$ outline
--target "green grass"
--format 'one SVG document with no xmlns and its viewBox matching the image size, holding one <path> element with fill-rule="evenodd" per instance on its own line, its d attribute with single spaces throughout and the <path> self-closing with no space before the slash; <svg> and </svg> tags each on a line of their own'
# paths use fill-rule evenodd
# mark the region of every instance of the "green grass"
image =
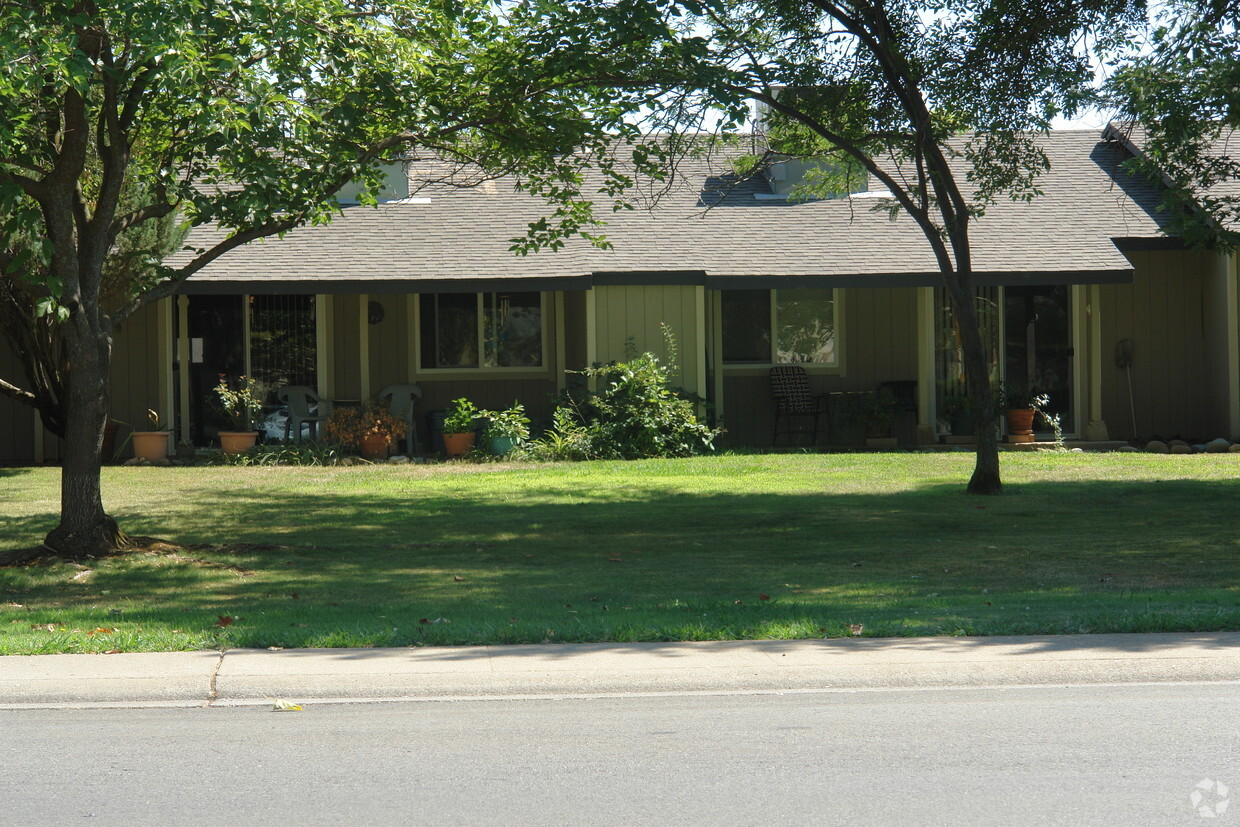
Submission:
<svg viewBox="0 0 1240 827">
<path fill-rule="evenodd" d="M 104 479 L 107 506 L 132 534 L 159 536 L 187 547 L 174 554 L 141 553 L 79 566 L 66 563 L 0 569 L 0 653 L 173 650 L 240 646 L 283 647 L 824 637 L 849 634 L 849 624 L 863 624 L 866 636 L 1240 630 L 1240 539 L 1233 516 L 1240 498 L 1240 455 L 1004 454 L 1005 497 L 975 498 L 961 493 L 973 460 L 968 454 L 860 454 L 856 455 L 737 455 L 684 460 L 548 465 L 462 465 L 354 468 L 107 468 Z M 56 469 L 0 469 L 0 549 L 34 546 L 55 520 L 59 481 Z"/>
</svg>

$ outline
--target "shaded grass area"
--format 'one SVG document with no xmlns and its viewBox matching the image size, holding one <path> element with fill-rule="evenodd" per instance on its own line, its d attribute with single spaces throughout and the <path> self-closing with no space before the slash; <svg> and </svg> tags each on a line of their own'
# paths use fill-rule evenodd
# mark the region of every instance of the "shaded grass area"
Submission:
<svg viewBox="0 0 1240 827">
<path fill-rule="evenodd" d="M 64 562 L 0 570 L 0 653 L 150 651 L 244 646 L 285 647 L 822 637 L 847 635 L 856 623 L 869 636 L 1240 630 L 1240 541 L 1231 518 L 1240 490 L 1240 456 L 1004 455 L 1007 496 L 980 499 L 961 493 L 973 459 L 967 455 L 860 454 L 856 455 L 743 455 L 626 463 L 350 468 L 108 468 L 104 483 L 108 506 L 129 532 L 166 538 L 179 547 L 77 565 Z M 33 545 L 54 522 L 59 487 L 56 469 L 0 469 L 0 550 Z"/>
</svg>

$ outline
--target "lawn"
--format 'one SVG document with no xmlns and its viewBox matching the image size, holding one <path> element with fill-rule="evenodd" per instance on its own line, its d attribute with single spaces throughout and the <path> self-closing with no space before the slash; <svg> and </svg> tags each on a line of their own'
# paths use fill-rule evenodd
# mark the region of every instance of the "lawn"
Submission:
<svg viewBox="0 0 1240 827">
<path fill-rule="evenodd" d="M 979 499 L 962 494 L 973 457 L 955 454 L 733 455 L 680 460 L 549 465 L 462 465 L 344 468 L 105 468 L 105 501 L 129 533 L 162 537 L 174 546 L 81 565 L 62 562 L 0 570 L 0 654 L 96 651 L 155 651 L 225 647 L 383 646 L 579 641 L 687 640 L 842 636 L 859 625 L 866 636 L 955 635 L 1240 629 L 1240 538 L 1234 517 L 1240 497 L 1240 455 L 1004 454 L 1006 496 Z M 55 520 L 59 480 L 57 469 L 0 469 L 0 549 L 34 546 Z"/>
</svg>

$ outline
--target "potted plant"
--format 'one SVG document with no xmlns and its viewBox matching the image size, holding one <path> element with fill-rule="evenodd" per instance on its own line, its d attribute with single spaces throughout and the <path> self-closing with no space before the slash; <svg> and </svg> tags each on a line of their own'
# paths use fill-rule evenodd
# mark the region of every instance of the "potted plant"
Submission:
<svg viewBox="0 0 1240 827">
<path fill-rule="evenodd" d="M 529 438 L 529 420 L 521 403 L 514 401 L 513 405 L 506 410 L 481 412 L 488 420 L 484 434 L 488 442 L 488 447 L 491 453 L 502 456 L 511 452 L 516 446 Z"/>
<path fill-rule="evenodd" d="M 867 445 L 874 447 L 895 444 L 891 434 L 891 429 L 896 419 L 897 403 L 894 398 L 871 392 L 849 394 L 845 397 L 844 418 L 846 424 L 860 427 L 864 429 Z"/>
<path fill-rule="evenodd" d="M 217 385 L 214 390 L 219 400 L 218 409 L 227 422 L 229 430 L 220 431 L 219 436 L 223 452 L 229 454 L 241 453 L 253 447 L 257 439 L 258 433 L 255 424 L 262 409 L 262 401 L 256 393 L 259 384 L 250 377 L 242 375 L 237 382 L 238 387 L 234 389 L 229 383 L 226 376 L 221 374 Z"/>
<path fill-rule="evenodd" d="M 449 458 L 460 457 L 472 450 L 475 440 L 476 421 L 482 412 L 466 398 L 460 398 L 453 401 L 452 406 L 442 425 L 443 439 L 446 453 Z"/>
<path fill-rule="evenodd" d="M 949 395 L 944 398 L 941 409 L 943 417 L 946 419 L 951 436 L 969 436 L 976 433 L 976 424 L 971 403 L 967 396 L 959 395 Z"/>
<path fill-rule="evenodd" d="M 391 443 L 405 436 L 407 426 L 405 420 L 394 415 L 388 405 L 372 402 L 359 406 L 337 406 L 328 418 L 325 426 L 328 438 L 357 451 L 364 459 L 379 460 L 387 458 Z"/>
<path fill-rule="evenodd" d="M 1004 409 L 1009 433 L 1008 442 L 1033 442 L 1033 425 L 1035 413 L 1032 401 L 1035 393 L 1029 386 L 1007 383 L 1001 389 L 999 395 L 1000 406 Z"/>
<path fill-rule="evenodd" d="M 159 461 L 166 460 L 169 452 L 170 444 L 170 426 L 164 425 L 157 411 L 148 408 L 147 414 L 152 429 L 145 431 L 134 431 L 132 435 L 135 457 L 147 461 Z"/>
</svg>

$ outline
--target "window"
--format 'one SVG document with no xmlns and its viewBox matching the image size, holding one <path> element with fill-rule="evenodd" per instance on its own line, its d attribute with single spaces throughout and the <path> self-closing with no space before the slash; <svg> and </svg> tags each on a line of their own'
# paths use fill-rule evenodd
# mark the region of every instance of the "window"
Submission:
<svg viewBox="0 0 1240 827">
<path fill-rule="evenodd" d="M 543 365 L 542 295 L 538 292 L 508 292 L 504 293 L 447 293 L 420 296 L 420 364 L 423 369 L 538 368 Z"/>
<path fill-rule="evenodd" d="M 726 290 L 722 292 L 723 359 L 726 364 L 745 364 L 809 363 L 833 366 L 839 364 L 835 333 L 835 298 L 832 289 L 782 289 L 778 290 Z"/>
<path fill-rule="evenodd" d="M 317 381 L 317 347 L 316 304 L 314 295 L 252 295 L 247 298 L 249 304 L 250 340 L 250 373 L 253 378 L 270 388 L 292 385 L 315 386 Z"/>
</svg>

